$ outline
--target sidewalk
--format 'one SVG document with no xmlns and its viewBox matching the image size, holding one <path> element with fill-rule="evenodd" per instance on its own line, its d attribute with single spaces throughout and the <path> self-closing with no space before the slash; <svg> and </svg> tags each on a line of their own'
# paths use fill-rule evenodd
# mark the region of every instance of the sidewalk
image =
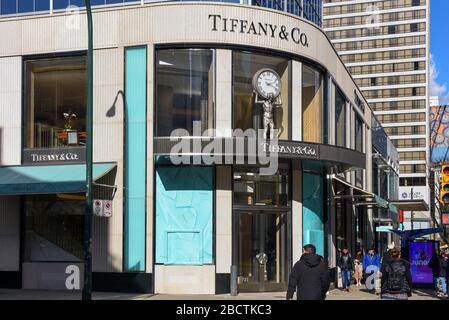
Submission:
<svg viewBox="0 0 449 320">
<path fill-rule="evenodd" d="M 102 292 L 93 292 L 93 300 L 285 300 L 285 292 L 246 293 L 241 293 L 235 297 L 228 294 L 216 295 L 163 295 L 118 293 Z M 0 300 L 81 300 L 81 292 L 65 291 L 24 290 L 0 289 Z M 368 292 L 364 286 L 358 287 L 353 287 L 350 293 L 344 292 L 337 289 L 331 291 L 327 300 L 380 300 L 379 296 Z M 441 300 L 433 295 L 433 290 L 421 289 L 413 290 L 413 294 L 410 300 Z"/>
</svg>

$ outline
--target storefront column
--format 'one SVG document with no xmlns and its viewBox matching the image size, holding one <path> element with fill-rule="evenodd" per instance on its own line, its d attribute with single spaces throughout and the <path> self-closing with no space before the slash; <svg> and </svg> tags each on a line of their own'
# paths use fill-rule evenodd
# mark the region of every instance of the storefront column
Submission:
<svg viewBox="0 0 449 320">
<path fill-rule="evenodd" d="M 21 110 L 22 90 L 22 56 L 14 57 L 0 58 L 0 70 L 3 70 L 0 74 L 0 102 L 0 166 L 15 165 L 21 165 L 22 139 L 22 114 Z"/>
<path fill-rule="evenodd" d="M 232 167 L 230 166 L 221 165 L 216 167 L 216 193 L 215 216 L 216 244 L 215 252 L 216 258 L 216 284 L 215 288 L 217 294 L 230 292 L 230 270 L 232 262 L 232 179 Z"/>
<path fill-rule="evenodd" d="M 328 115 L 335 115 L 335 106 L 336 88 L 332 78 L 330 76 L 329 79 L 328 84 L 329 82 L 328 91 L 329 91 L 328 98 L 328 107 L 329 105 Z M 328 128 L 329 132 L 328 137 L 328 143 L 334 145 L 336 144 L 336 138 L 335 134 L 336 130 L 336 121 L 335 116 L 333 116 L 328 118 Z"/>
<path fill-rule="evenodd" d="M 216 167 L 216 187 L 215 222 L 216 243 L 215 248 L 216 261 L 215 290 L 216 294 L 226 293 L 230 293 L 230 270 L 232 262 L 232 176 L 232 166 L 220 165 Z M 215 112 L 216 116 L 216 122 L 217 136 L 224 137 L 228 137 L 232 136 L 232 50 L 216 49 L 216 108 Z"/>
<path fill-rule="evenodd" d="M 329 196 L 328 205 L 329 218 L 328 225 L 329 226 L 328 233 L 328 260 L 329 268 L 336 268 L 336 245 L 337 241 L 336 232 L 336 218 L 335 201 L 334 197 L 335 193 L 334 186 L 331 179 L 327 179 L 328 187 L 328 198 Z"/>
<path fill-rule="evenodd" d="M 294 265 L 300 258 L 302 254 L 303 241 L 302 230 L 302 189 L 302 170 L 300 161 L 294 160 L 292 163 L 292 224 L 292 264 Z"/>
<path fill-rule="evenodd" d="M 132 47 L 130 48 L 125 48 L 125 85 L 126 111 L 125 158 L 125 219 L 124 223 L 125 229 L 124 240 L 124 271 L 145 271 L 146 266 L 145 262 L 146 234 L 145 218 L 146 212 L 146 175 L 145 177 L 147 156 L 145 147 L 147 136 L 146 127 L 147 105 L 147 47 Z"/>
<path fill-rule="evenodd" d="M 365 132 L 366 132 L 366 137 L 365 141 L 366 147 L 365 153 L 366 151 L 366 187 L 366 191 L 376 193 L 373 189 L 373 169 L 372 160 L 373 162 L 372 153 L 371 141 L 372 137 L 372 132 L 370 128 L 367 128 Z M 367 224 L 366 246 L 371 246 L 374 242 L 374 234 L 375 230 L 373 216 L 373 209 L 368 207 L 367 212 L 367 216 L 368 220 Z"/>
<path fill-rule="evenodd" d="M 153 100 L 154 102 L 154 86 L 153 77 L 147 76 L 147 90 L 148 94 L 147 103 L 147 153 L 146 157 L 147 169 L 146 203 L 146 273 L 153 273 L 153 250 L 154 236 L 153 232 L 154 218 L 154 209 L 155 194 L 153 181 L 155 176 L 154 153 L 153 149 L 154 117 Z M 153 75 L 155 71 L 154 66 L 155 53 L 154 46 L 149 46 L 147 49 L 147 61 L 148 75 Z"/>
<path fill-rule="evenodd" d="M 302 255 L 303 238 L 302 231 L 302 170 L 300 161 L 292 161 L 292 243 L 292 264 L 296 263 Z M 297 141 L 302 140 L 302 64 L 297 61 L 292 61 L 291 65 L 292 81 L 292 98 L 291 104 L 292 112 L 292 119 L 296 119 L 292 123 L 292 140 Z"/>
<path fill-rule="evenodd" d="M 112 161 L 117 164 L 117 171 L 114 184 L 119 186 L 114 196 L 112 205 L 113 213 L 109 218 L 93 217 L 93 239 L 92 244 L 93 280 L 94 290 L 100 290 L 104 287 L 97 287 L 96 272 L 122 272 L 123 259 L 122 255 L 123 251 L 123 163 L 124 156 L 123 151 L 124 132 L 123 113 L 124 109 L 123 100 L 119 93 L 123 88 L 123 48 L 118 48 L 110 49 L 94 50 L 94 111 L 93 121 L 94 125 L 93 146 L 93 154 L 94 162 L 105 162 Z M 111 97 L 117 97 L 115 103 L 111 107 Z"/>
<path fill-rule="evenodd" d="M 292 128 L 292 141 L 302 141 L 302 64 L 297 61 L 292 61 L 291 66 L 292 64 L 292 85 L 292 93 L 291 91 L 292 99 L 291 104 L 292 114 L 291 119 L 294 119 L 291 124 Z"/>
</svg>

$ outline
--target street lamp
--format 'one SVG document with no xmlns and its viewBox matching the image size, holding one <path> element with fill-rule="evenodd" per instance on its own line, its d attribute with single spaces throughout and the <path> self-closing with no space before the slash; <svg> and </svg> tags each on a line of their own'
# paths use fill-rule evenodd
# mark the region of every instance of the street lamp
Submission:
<svg viewBox="0 0 449 320">
<path fill-rule="evenodd" d="M 93 30 L 91 6 L 90 0 L 85 0 L 86 11 L 87 13 L 88 35 L 87 71 L 87 105 L 86 116 L 87 120 L 86 127 L 86 212 L 84 226 L 84 278 L 82 294 L 82 300 L 92 300 L 92 213 L 92 205 L 93 201 L 92 196 L 93 176 L 92 178 L 93 155 L 93 148 L 92 143 L 93 139 Z"/>
</svg>

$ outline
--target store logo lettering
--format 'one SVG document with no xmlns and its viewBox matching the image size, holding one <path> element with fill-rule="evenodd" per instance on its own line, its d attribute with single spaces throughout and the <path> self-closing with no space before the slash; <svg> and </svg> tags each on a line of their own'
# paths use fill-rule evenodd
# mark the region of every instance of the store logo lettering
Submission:
<svg viewBox="0 0 449 320">
<path fill-rule="evenodd" d="M 49 154 L 45 155 L 37 154 L 31 154 L 32 160 L 32 162 L 53 161 L 70 161 L 79 160 L 79 158 L 78 154 L 72 153 L 63 153 L 61 154 Z"/>
<path fill-rule="evenodd" d="M 307 48 L 309 45 L 307 36 L 300 28 L 296 27 L 289 29 L 285 25 L 279 26 L 267 23 L 257 22 L 257 23 L 246 20 L 224 18 L 220 15 L 214 14 L 210 14 L 208 19 L 212 21 L 212 31 L 232 32 L 232 33 L 236 32 L 244 34 L 252 34 L 258 36 L 268 36 L 274 38 L 278 37 L 279 39 L 287 41 L 291 40 L 295 43 Z"/>
<path fill-rule="evenodd" d="M 303 146 L 290 146 L 278 145 L 274 145 L 267 143 L 263 143 L 262 145 L 264 153 L 265 152 L 267 152 L 284 153 L 302 155 L 311 156 L 317 156 L 317 150 L 311 147 L 307 146 L 301 147 Z"/>
</svg>

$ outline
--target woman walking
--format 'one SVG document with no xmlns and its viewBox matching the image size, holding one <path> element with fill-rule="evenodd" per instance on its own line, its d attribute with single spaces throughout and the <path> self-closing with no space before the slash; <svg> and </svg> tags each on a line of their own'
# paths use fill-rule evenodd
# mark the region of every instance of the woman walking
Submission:
<svg viewBox="0 0 449 320">
<path fill-rule="evenodd" d="M 412 283 L 412 279 L 410 270 L 410 266 L 408 262 L 400 258 L 400 252 L 396 247 L 390 251 L 391 260 L 382 265 L 381 275 L 382 273 L 381 284 L 381 300 L 407 300 L 411 295 Z"/>
<path fill-rule="evenodd" d="M 363 276 L 363 264 L 362 266 L 363 255 L 361 251 L 358 251 L 354 260 L 354 277 L 356 281 L 356 286 L 362 286 L 362 283 L 361 283 Z"/>
</svg>

